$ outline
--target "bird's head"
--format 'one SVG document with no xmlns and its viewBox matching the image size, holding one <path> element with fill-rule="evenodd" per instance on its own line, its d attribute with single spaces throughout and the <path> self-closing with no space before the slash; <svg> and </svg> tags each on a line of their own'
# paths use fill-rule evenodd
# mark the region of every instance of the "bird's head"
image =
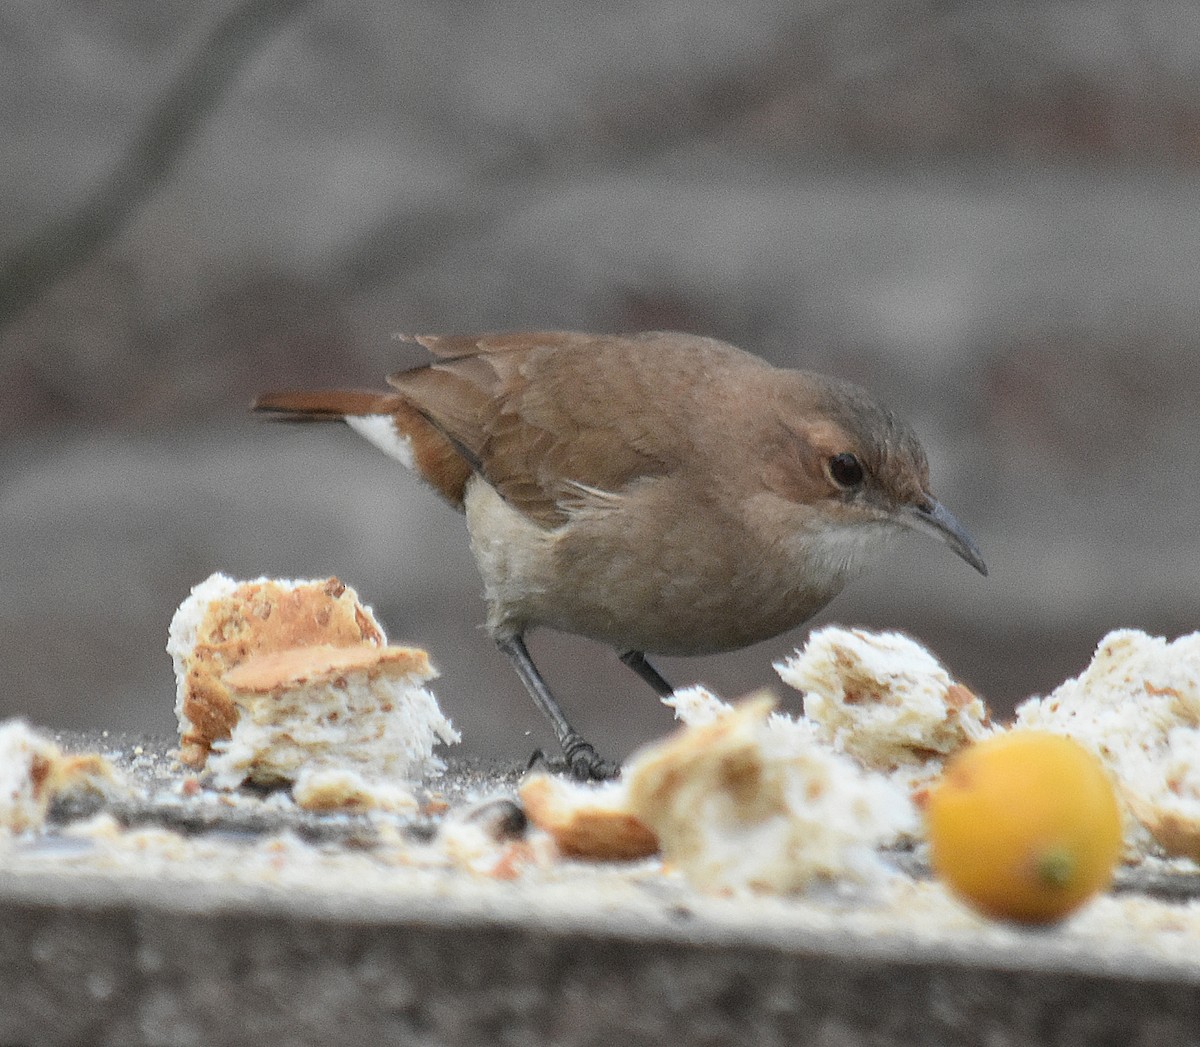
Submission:
<svg viewBox="0 0 1200 1047">
<path fill-rule="evenodd" d="M 778 445 L 785 468 L 778 474 L 787 495 L 803 510 L 803 527 L 834 560 L 844 560 L 844 570 L 853 569 L 862 552 L 883 543 L 879 540 L 902 529 L 924 532 L 940 541 L 985 576 L 988 570 L 977 545 L 959 521 L 932 493 L 926 454 L 912 428 L 857 386 L 806 372 L 792 372 L 793 377 L 783 389 L 774 416 L 785 434 Z"/>
</svg>

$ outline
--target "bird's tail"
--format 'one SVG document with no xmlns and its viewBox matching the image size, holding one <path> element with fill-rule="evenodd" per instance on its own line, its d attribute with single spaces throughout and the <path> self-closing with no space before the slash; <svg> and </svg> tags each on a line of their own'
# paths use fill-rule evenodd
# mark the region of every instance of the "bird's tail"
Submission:
<svg viewBox="0 0 1200 1047">
<path fill-rule="evenodd" d="M 473 469 L 453 444 L 399 393 L 366 390 L 337 389 L 333 390 L 284 390 L 260 395 L 251 406 L 255 412 L 271 414 L 275 420 L 291 423 L 343 422 L 374 445 L 416 472 L 454 506 L 461 511 L 466 483 Z"/>
<path fill-rule="evenodd" d="M 298 423 L 343 421 L 348 418 L 390 414 L 405 405 L 403 399 L 397 394 L 369 390 L 336 389 L 332 390 L 286 390 L 267 393 L 256 398 L 252 405 L 253 411 L 274 414 L 279 421 Z"/>
</svg>

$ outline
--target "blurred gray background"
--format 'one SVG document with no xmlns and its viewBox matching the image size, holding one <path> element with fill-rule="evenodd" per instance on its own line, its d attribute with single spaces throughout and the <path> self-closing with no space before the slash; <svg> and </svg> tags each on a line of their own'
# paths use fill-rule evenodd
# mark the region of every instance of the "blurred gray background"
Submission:
<svg viewBox="0 0 1200 1047">
<path fill-rule="evenodd" d="M 1200 603 L 1200 6 L 1193 0 L 1049 0 L 821 2 L 817 0 L 495 0 L 259 0 L 249 3 L 28 0 L 0 5 L 0 441 L 0 715 L 22 713 L 43 724 L 172 732 L 173 679 L 163 647 L 172 610 L 209 572 L 343 577 L 375 607 L 393 639 L 426 645 L 443 674 L 435 689 L 473 752 L 521 756 L 552 739 L 517 680 L 479 628 L 483 612 L 461 520 L 394 463 L 341 427 L 276 428 L 246 415 L 254 392 L 292 384 L 370 384 L 421 357 L 392 333 L 558 326 L 613 331 L 671 327 L 724 337 L 780 363 L 823 369 L 863 383 L 910 417 L 929 447 L 938 493 L 978 537 L 993 571 L 985 581 L 935 543 L 915 537 L 835 602 L 821 620 L 902 628 L 924 640 L 999 710 L 1078 671 L 1105 630 L 1125 625 L 1171 634 L 1196 628 Z M 671 718 L 610 652 L 575 638 L 536 634 L 530 646 L 581 729 L 616 755 L 666 728 Z M 730 696 L 776 680 L 770 664 L 803 641 L 804 630 L 735 655 L 662 664 L 674 682 L 705 681 Z"/>
</svg>

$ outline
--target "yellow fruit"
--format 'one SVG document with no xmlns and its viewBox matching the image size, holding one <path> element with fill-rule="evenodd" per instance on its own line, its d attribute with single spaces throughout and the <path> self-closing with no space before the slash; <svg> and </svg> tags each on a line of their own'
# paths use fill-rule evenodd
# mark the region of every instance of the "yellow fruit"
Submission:
<svg viewBox="0 0 1200 1047">
<path fill-rule="evenodd" d="M 1122 849 L 1121 814 L 1113 787 L 1101 763 L 1074 740 L 1045 732 L 1017 730 L 993 737 L 958 752 L 929 796 L 926 814 L 933 870 L 954 892 L 986 915 L 1029 923 L 1044 923 L 1061 919 L 1108 885 Z"/>
</svg>

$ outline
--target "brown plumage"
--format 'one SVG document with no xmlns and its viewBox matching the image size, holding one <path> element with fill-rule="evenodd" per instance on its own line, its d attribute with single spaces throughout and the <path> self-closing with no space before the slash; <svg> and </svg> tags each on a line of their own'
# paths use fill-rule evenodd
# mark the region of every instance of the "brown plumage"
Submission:
<svg viewBox="0 0 1200 1047">
<path fill-rule="evenodd" d="M 345 419 L 362 434 L 411 466 L 467 519 L 474 554 L 485 583 L 490 630 L 553 723 L 575 772 L 595 775 L 611 771 L 570 727 L 528 656 L 521 637 L 540 624 L 607 642 L 659 692 L 670 688 L 645 660 L 644 653 L 693 654 L 732 649 L 776 635 L 813 615 L 903 526 L 930 531 L 982 571 L 983 563 L 968 536 L 931 494 L 925 454 L 911 429 L 855 386 L 806 372 L 783 370 L 717 340 L 669 332 L 609 337 L 562 331 L 416 338 L 436 359 L 424 366 L 389 376 L 392 393 L 348 391 L 270 393 L 254 406 L 298 420 Z"/>
</svg>

